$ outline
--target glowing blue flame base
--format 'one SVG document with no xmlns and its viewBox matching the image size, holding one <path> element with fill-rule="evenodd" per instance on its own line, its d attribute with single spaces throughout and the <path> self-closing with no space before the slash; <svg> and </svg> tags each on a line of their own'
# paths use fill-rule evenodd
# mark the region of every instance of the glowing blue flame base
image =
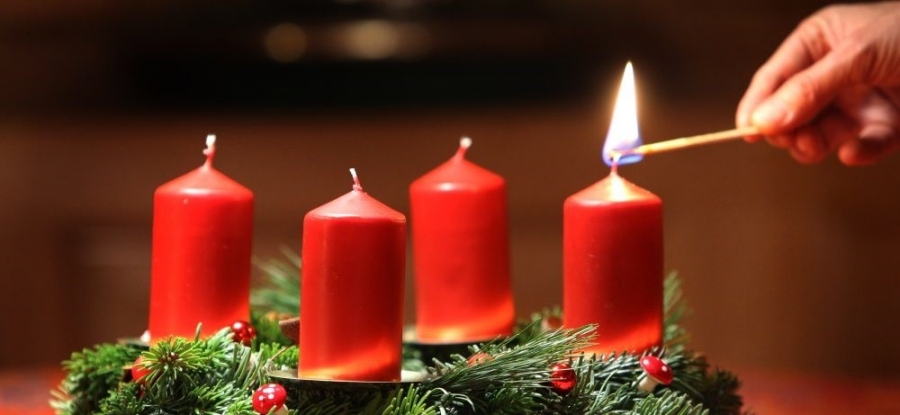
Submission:
<svg viewBox="0 0 900 415">
<path fill-rule="evenodd" d="M 636 163 L 641 161 L 644 156 L 639 154 L 628 154 L 620 157 L 617 164 L 619 165 L 623 165 Z M 613 162 L 611 155 L 607 155 L 609 156 L 604 157 L 604 161 L 608 166 L 612 166 Z"/>
<path fill-rule="evenodd" d="M 639 138 L 623 145 L 613 146 L 609 145 L 611 140 L 607 139 L 603 149 L 602 156 L 603 161 L 609 166 L 613 166 L 613 159 L 612 152 L 615 151 L 621 153 L 629 151 L 642 145 L 642 140 Z M 624 154 L 619 159 L 617 165 L 624 165 L 640 162 L 644 156 L 640 154 Z"/>
</svg>

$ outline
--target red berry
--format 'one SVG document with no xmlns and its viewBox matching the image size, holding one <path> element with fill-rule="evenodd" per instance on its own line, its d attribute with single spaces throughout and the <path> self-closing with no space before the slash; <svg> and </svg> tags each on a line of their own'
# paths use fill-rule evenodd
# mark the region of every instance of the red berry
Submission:
<svg viewBox="0 0 900 415">
<path fill-rule="evenodd" d="M 566 363 L 558 363 L 551 366 L 550 383 L 552 390 L 558 394 L 563 395 L 568 394 L 575 387 L 576 381 L 576 375 L 574 370 Z"/>
<path fill-rule="evenodd" d="M 256 329 L 246 321 L 237 320 L 230 327 L 233 334 L 233 340 L 249 347 L 256 336 Z"/>
<path fill-rule="evenodd" d="M 260 414 L 268 414 L 272 408 L 280 408 L 284 406 L 287 397 L 286 390 L 280 384 L 271 383 L 259 387 L 254 393 L 252 399 L 252 405 L 255 411 Z"/>
<path fill-rule="evenodd" d="M 150 370 L 143 365 L 143 359 L 140 355 L 133 363 L 131 369 L 132 381 L 137 382 L 139 381 L 150 373 Z"/>
</svg>

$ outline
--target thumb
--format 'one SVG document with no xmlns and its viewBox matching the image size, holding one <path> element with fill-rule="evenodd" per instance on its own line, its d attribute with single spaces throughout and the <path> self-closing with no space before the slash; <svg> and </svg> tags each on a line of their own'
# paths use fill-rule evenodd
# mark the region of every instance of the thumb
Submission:
<svg viewBox="0 0 900 415">
<path fill-rule="evenodd" d="M 789 132 L 811 121 L 821 110 L 832 102 L 841 90 L 858 82 L 857 75 L 860 68 L 854 64 L 856 60 L 855 54 L 835 49 L 805 69 L 796 73 L 785 81 L 774 93 L 755 108 L 751 115 L 752 123 L 765 134 L 777 134 Z"/>
</svg>

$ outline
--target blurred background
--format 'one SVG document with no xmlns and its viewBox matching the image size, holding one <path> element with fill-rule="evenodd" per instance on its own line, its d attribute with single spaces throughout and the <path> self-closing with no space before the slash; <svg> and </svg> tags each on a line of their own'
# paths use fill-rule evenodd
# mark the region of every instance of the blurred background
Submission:
<svg viewBox="0 0 900 415">
<path fill-rule="evenodd" d="M 302 219 L 305 212 L 351 189 L 347 168 L 356 166 L 369 193 L 406 213 L 409 182 L 450 157 L 463 133 L 475 138 L 470 159 L 506 177 L 509 187 L 514 287 L 520 316 L 561 303 L 561 206 L 564 198 L 608 174 L 599 156 L 624 62 L 635 62 L 641 129 L 646 142 L 733 127 L 734 108 L 753 72 L 802 18 L 826 4 L 816 0 L 758 0 L 712 1 L 469 0 L 147 1 L 84 0 L 48 2 L 0 1 L 0 187 L 0 259 L 4 272 L 0 289 L 0 367 L 54 365 L 79 348 L 141 333 L 147 324 L 152 193 L 157 186 L 202 164 L 205 134 L 218 134 L 217 167 L 256 192 L 255 252 L 260 259 L 278 256 L 280 246 L 299 251 Z M 900 311 L 900 219 L 900 155 L 868 168 L 845 168 L 833 159 L 806 167 L 768 145 L 736 142 L 654 156 L 622 169 L 623 176 L 660 196 L 665 202 L 667 268 L 680 272 L 694 313 L 689 322 L 694 346 L 720 365 L 879 377 L 900 371 L 900 333 L 895 329 Z"/>
</svg>

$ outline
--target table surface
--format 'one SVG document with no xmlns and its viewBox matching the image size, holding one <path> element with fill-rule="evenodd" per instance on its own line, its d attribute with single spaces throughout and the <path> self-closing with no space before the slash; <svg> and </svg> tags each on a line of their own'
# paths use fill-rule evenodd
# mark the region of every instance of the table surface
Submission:
<svg viewBox="0 0 900 415">
<path fill-rule="evenodd" d="M 743 383 L 741 391 L 745 401 L 745 409 L 759 415 L 834 414 L 877 415 L 900 414 L 900 381 L 880 381 L 869 379 L 856 379 L 785 372 L 754 370 L 736 371 Z M 54 413 L 48 404 L 51 390 L 55 389 L 62 376 L 60 370 L 55 368 L 44 368 L 33 370 L 0 371 L 0 413 L 23 415 L 49 415 Z"/>
</svg>

